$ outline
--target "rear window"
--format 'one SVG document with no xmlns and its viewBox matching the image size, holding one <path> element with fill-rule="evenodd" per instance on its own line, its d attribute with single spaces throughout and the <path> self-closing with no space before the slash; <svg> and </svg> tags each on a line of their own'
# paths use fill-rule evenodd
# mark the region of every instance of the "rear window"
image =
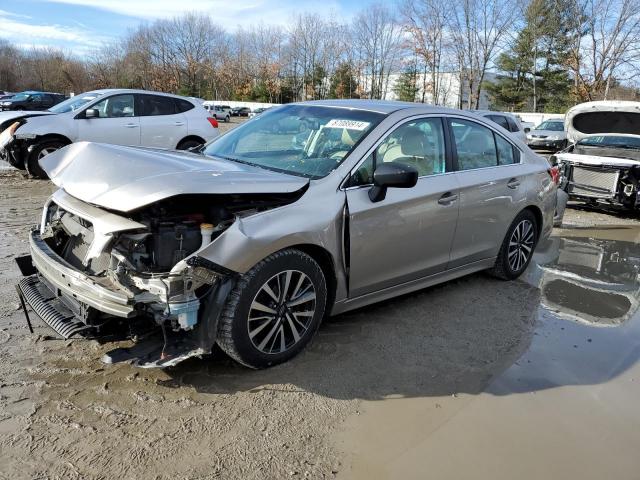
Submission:
<svg viewBox="0 0 640 480">
<path fill-rule="evenodd" d="M 573 120 L 573 125 L 576 130 L 585 134 L 604 133 L 640 134 L 640 113 L 628 112 L 587 112 L 575 116 Z"/>
<path fill-rule="evenodd" d="M 176 111 L 179 113 L 183 113 L 192 109 L 195 107 L 191 102 L 181 99 L 174 99 L 176 106 Z"/>
<path fill-rule="evenodd" d="M 504 116 L 498 115 L 489 115 L 488 118 L 490 119 L 507 130 L 509 130 L 509 126 L 507 120 Z"/>
<path fill-rule="evenodd" d="M 173 98 L 156 95 L 141 95 L 143 105 L 142 114 L 144 116 L 150 116 L 171 115 L 176 113 L 176 109 Z"/>
</svg>

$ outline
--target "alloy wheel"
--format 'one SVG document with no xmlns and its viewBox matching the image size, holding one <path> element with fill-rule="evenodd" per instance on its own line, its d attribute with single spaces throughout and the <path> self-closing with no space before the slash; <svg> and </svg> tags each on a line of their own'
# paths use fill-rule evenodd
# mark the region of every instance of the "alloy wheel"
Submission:
<svg viewBox="0 0 640 480">
<path fill-rule="evenodd" d="M 527 262 L 533 251 L 535 236 L 534 226 L 530 220 L 525 219 L 518 223 L 513 231 L 509 241 L 508 254 L 508 260 L 510 268 L 515 272 L 520 271 Z"/>
<path fill-rule="evenodd" d="M 37 159 L 39 160 L 49 154 L 54 152 L 54 151 L 58 150 L 58 147 L 44 147 L 38 154 Z"/>
<path fill-rule="evenodd" d="M 255 296 L 250 307 L 248 315 L 248 333 L 253 346 L 261 352 L 267 354 L 279 354 L 293 348 L 307 332 L 315 314 L 316 306 L 316 292 L 314 284 L 306 274 L 297 270 L 286 270 L 275 275 L 262 285 Z"/>
</svg>

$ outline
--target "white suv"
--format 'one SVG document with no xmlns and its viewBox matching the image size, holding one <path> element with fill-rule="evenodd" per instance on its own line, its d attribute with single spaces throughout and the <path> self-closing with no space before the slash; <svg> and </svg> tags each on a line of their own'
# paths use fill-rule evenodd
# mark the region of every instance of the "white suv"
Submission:
<svg viewBox="0 0 640 480">
<path fill-rule="evenodd" d="M 7 129 L 0 134 L 0 149 L 10 163 L 19 168 L 25 168 L 33 177 L 47 177 L 39 164 L 39 160 L 46 155 L 73 142 L 86 141 L 167 149 L 190 149 L 201 145 L 218 136 L 218 124 L 196 101 L 180 96 L 142 90 L 118 89 L 106 89 L 88 92 L 71 98 L 43 112 L 7 112 L 0 114 L 0 125 Z M 3 119 L 4 114 L 22 113 Z"/>
</svg>

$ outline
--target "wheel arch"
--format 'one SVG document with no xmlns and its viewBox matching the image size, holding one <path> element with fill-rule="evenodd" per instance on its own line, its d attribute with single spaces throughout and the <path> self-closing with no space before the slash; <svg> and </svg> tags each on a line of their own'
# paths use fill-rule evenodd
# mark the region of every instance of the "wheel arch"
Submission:
<svg viewBox="0 0 640 480">
<path fill-rule="evenodd" d="M 48 134 L 37 135 L 35 139 L 29 143 L 30 146 L 47 141 L 57 140 L 69 144 L 73 143 L 71 139 L 64 135 L 57 133 L 46 133 Z"/>
<path fill-rule="evenodd" d="M 534 205 L 530 205 L 526 207 L 521 211 L 518 215 L 523 211 L 527 210 L 533 213 L 536 220 L 536 229 L 537 241 L 540 237 L 540 235 L 543 230 L 543 215 L 541 210 L 538 206 Z"/>
<path fill-rule="evenodd" d="M 327 304 L 325 310 L 325 318 L 328 316 L 332 309 L 335 301 L 337 288 L 337 280 L 335 267 L 332 255 L 328 250 L 320 246 L 312 244 L 295 244 L 285 249 L 295 249 L 303 252 L 315 260 L 318 264 L 323 272 L 327 286 Z"/>
<path fill-rule="evenodd" d="M 183 143 L 190 140 L 194 140 L 202 143 L 206 143 L 206 140 L 201 137 L 197 135 L 188 135 L 183 138 L 177 143 L 175 148 L 178 149 L 179 146 Z"/>
</svg>

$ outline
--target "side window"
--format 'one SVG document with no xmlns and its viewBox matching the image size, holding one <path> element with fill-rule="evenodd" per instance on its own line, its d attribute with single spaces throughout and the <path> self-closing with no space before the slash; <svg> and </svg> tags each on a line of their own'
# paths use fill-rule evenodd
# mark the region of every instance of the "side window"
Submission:
<svg viewBox="0 0 640 480">
<path fill-rule="evenodd" d="M 134 101 L 134 95 L 130 94 L 124 94 L 122 95 L 117 95 L 109 97 L 93 105 L 91 108 L 98 110 L 99 118 L 110 118 L 131 117 L 135 116 Z"/>
<path fill-rule="evenodd" d="M 450 122 L 457 151 L 458 163 L 459 170 L 468 170 L 489 167 L 498 165 L 497 153 L 493 133 L 491 130 L 474 122 L 465 120 L 454 119 Z"/>
<path fill-rule="evenodd" d="M 507 165 L 519 162 L 519 158 L 516 153 L 516 150 L 511 143 L 499 135 L 496 134 L 495 137 L 498 154 L 498 165 Z"/>
<path fill-rule="evenodd" d="M 430 118 L 408 122 L 393 131 L 379 146 L 376 150 L 376 163 L 382 163 L 395 162 L 407 164 L 416 168 L 420 176 L 444 173 L 445 169 L 445 148 L 442 122 L 440 118 Z"/>
<path fill-rule="evenodd" d="M 492 120 L 495 123 L 501 126 L 507 130 L 509 131 L 510 129 L 509 125 L 506 118 L 504 116 L 500 115 L 491 115 L 487 117 Z"/>
<path fill-rule="evenodd" d="M 192 109 L 195 107 L 191 102 L 181 99 L 174 99 L 176 107 L 176 112 L 179 113 L 183 113 Z"/>
<path fill-rule="evenodd" d="M 156 95 L 141 95 L 143 106 L 143 116 L 151 116 L 172 115 L 176 113 L 174 99 L 171 97 L 167 97 Z"/>
<path fill-rule="evenodd" d="M 442 120 L 438 118 L 431 118 L 411 121 L 402 125 L 387 136 L 378 147 L 359 167 L 348 182 L 348 186 L 366 185 L 373 183 L 373 173 L 375 166 L 381 163 L 397 162 L 412 166 L 418 170 L 419 176 L 424 176 L 442 173 L 446 171 L 444 134 Z"/>
<path fill-rule="evenodd" d="M 516 122 L 513 118 L 507 117 L 507 120 L 509 124 L 509 130 L 512 132 L 518 132 L 519 130 L 518 124 Z"/>
</svg>

